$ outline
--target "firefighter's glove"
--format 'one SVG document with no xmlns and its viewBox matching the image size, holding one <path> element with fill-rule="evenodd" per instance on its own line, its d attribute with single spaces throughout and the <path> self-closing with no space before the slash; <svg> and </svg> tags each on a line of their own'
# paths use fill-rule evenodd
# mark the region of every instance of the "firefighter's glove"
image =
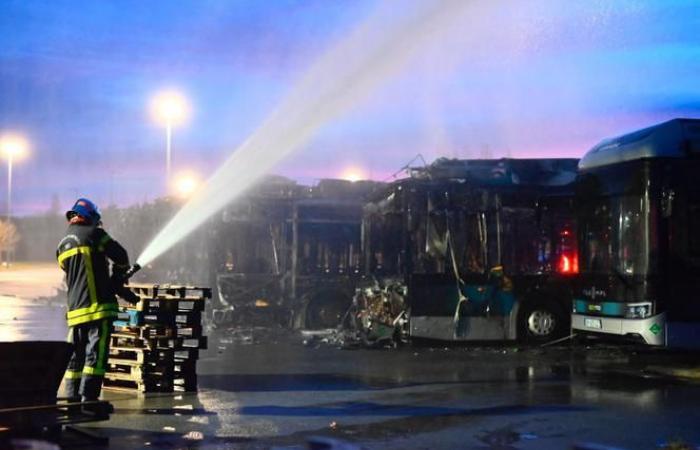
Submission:
<svg viewBox="0 0 700 450">
<path fill-rule="evenodd" d="M 116 272 L 111 275 L 110 280 L 112 287 L 116 290 L 125 285 L 126 281 L 126 280 L 123 275 L 123 273 L 116 273 Z"/>
<path fill-rule="evenodd" d="M 112 265 L 112 271 L 111 282 L 113 286 L 117 287 L 118 286 L 122 286 L 126 283 L 127 279 L 126 275 L 128 271 L 129 265 L 124 266 Z"/>
<path fill-rule="evenodd" d="M 140 297 L 132 291 L 122 284 L 118 286 L 114 286 L 115 293 L 121 298 L 132 305 L 136 305 L 140 301 Z"/>
<path fill-rule="evenodd" d="M 128 266 L 123 269 L 118 266 L 114 266 L 112 275 L 110 281 L 115 294 L 122 298 L 124 300 L 133 305 L 137 304 L 140 300 L 138 296 L 125 286 L 127 279 L 126 274 Z"/>
</svg>

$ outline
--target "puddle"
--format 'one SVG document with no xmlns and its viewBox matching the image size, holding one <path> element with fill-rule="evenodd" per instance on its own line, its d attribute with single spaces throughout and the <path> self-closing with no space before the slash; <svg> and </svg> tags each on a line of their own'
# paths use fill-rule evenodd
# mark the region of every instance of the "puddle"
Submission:
<svg viewBox="0 0 700 450">
<path fill-rule="evenodd" d="M 334 374 L 227 374 L 223 375 L 200 375 L 199 380 L 200 388 L 218 389 L 235 392 L 263 392 L 286 391 L 349 391 L 386 389 L 409 386 L 408 384 L 395 382 L 390 380 L 376 379 Z"/>
<path fill-rule="evenodd" d="M 156 415 L 169 415 L 176 416 L 174 415 L 187 416 L 208 416 L 217 415 L 217 413 L 212 411 L 208 411 L 203 408 L 194 407 L 192 408 L 184 408 L 175 406 L 171 408 L 153 408 L 133 409 L 119 408 L 115 410 L 115 414 L 133 414 Z"/>
<path fill-rule="evenodd" d="M 584 406 L 560 405 L 507 405 L 472 409 L 410 405 L 390 405 L 367 402 L 346 402 L 326 405 L 292 406 L 264 405 L 243 407 L 235 410 L 237 414 L 244 415 L 310 417 L 326 417 L 388 416 L 401 417 L 463 416 L 498 416 L 505 415 L 509 416 L 557 412 L 557 413 L 585 411 L 592 409 Z"/>
</svg>

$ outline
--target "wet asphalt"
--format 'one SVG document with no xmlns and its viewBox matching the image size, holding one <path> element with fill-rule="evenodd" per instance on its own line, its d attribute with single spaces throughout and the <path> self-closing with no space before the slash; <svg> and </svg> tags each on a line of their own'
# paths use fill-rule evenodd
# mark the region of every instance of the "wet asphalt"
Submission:
<svg viewBox="0 0 700 450">
<path fill-rule="evenodd" d="M 685 442 L 691 449 L 700 445 L 700 383 L 663 376 L 658 368 L 698 366 L 698 354 L 669 352 L 606 344 L 575 343 L 543 348 L 506 344 L 445 347 L 441 345 L 404 346 L 397 349 L 343 349 L 318 341 L 306 345 L 298 332 L 252 328 L 247 330 L 210 330 L 209 349 L 203 352 L 198 363 L 199 393 L 149 394 L 107 391 L 103 394 L 116 408 L 109 421 L 88 426 L 111 439 L 109 448 L 140 449 L 198 448 L 203 449 L 303 449 L 311 438 L 327 437 L 368 449 L 535 449 L 589 448 L 593 444 L 622 449 L 654 449 Z M 0 319 L 0 334 L 4 340 L 59 339 L 66 334 L 61 324 L 64 308 L 33 302 L 15 303 L 11 309 L 4 305 Z M 96 448 L 93 444 L 66 433 L 63 448 Z"/>
</svg>

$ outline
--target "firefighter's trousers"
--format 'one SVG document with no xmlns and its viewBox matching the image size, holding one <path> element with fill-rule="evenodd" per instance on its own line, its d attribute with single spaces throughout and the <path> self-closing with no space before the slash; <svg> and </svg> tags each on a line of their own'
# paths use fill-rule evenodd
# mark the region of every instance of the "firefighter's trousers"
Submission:
<svg viewBox="0 0 700 450">
<path fill-rule="evenodd" d="M 109 318 L 69 327 L 68 341 L 74 345 L 74 352 L 69 362 L 65 375 L 66 396 L 76 399 L 82 397 L 83 401 L 97 400 L 100 394 L 103 378 L 106 370 L 113 319 Z"/>
</svg>

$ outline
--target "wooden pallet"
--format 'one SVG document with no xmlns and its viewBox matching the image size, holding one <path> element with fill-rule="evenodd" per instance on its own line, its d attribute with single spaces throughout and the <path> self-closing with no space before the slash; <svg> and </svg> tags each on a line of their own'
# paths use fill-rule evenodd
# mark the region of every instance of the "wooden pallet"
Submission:
<svg viewBox="0 0 700 450">
<path fill-rule="evenodd" d="M 182 340 L 180 348 L 184 349 L 189 348 L 208 349 L 208 340 L 207 336 L 201 336 L 199 337 L 181 337 Z"/>
<path fill-rule="evenodd" d="M 164 366 L 159 366 L 149 367 L 148 365 L 140 366 L 134 366 L 110 364 L 109 368 L 105 374 L 105 378 L 123 380 L 142 381 L 152 379 L 170 380 L 174 378 L 175 374 L 173 367 L 168 368 Z"/>
<path fill-rule="evenodd" d="M 137 304 L 133 306 L 133 309 L 150 313 L 165 312 L 175 313 L 180 312 L 203 311 L 205 306 L 204 299 L 184 299 L 142 298 Z"/>
<path fill-rule="evenodd" d="M 171 338 L 197 339 L 206 338 L 203 334 L 203 329 L 201 325 L 181 326 L 175 326 L 145 325 L 140 327 L 122 324 L 115 321 L 114 333 L 123 334 L 129 334 L 135 338 L 148 339 Z"/>
<path fill-rule="evenodd" d="M 202 337 L 203 333 L 203 329 L 201 325 L 194 325 L 190 326 L 177 326 L 174 330 L 175 335 L 179 337 L 194 338 Z"/>
<path fill-rule="evenodd" d="M 141 348 L 150 350 L 183 348 L 185 340 L 184 338 L 171 337 L 158 337 L 145 339 L 140 337 L 136 337 L 130 334 L 120 333 L 113 333 L 110 338 L 112 347 L 120 347 Z"/>
<path fill-rule="evenodd" d="M 180 359 L 178 358 L 174 360 L 173 370 L 177 374 L 189 374 L 196 373 L 196 367 L 197 359 Z"/>
<path fill-rule="evenodd" d="M 146 392 L 171 392 L 175 390 L 195 393 L 197 389 L 196 362 L 199 356 L 199 350 L 208 348 L 207 336 L 203 336 L 202 319 L 206 299 L 211 298 L 211 289 L 189 286 L 146 284 L 132 284 L 128 287 L 141 299 L 136 305 L 119 309 L 120 313 L 110 342 L 112 346 L 108 362 L 109 366 L 104 383 L 106 389 Z"/>
<path fill-rule="evenodd" d="M 174 359 L 183 360 L 197 360 L 199 356 L 199 348 L 185 348 L 181 349 L 174 350 Z"/>
<path fill-rule="evenodd" d="M 118 373 L 129 373 L 133 374 L 140 373 L 144 375 L 153 375 L 160 376 L 163 374 L 172 374 L 175 370 L 175 364 L 174 359 L 165 359 L 143 362 L 131 359 L 121 358 L 110 358 L 108 361 L 108 371 Z"/>
<path fill-rule="evenodd" d="M 179 299 L 198 300 L 211 298 L 212 291 L 211 288 L 188 286 L 173 285 L 143 284 L 130 283 L 127 287 L 140 297 L 153 299 L 157 298 L 164 299 Z"/>
<path fill-rule="evenodd" d="M 108 378 L 106 375 L 103 381 L 103 388 L 108 390 L 145 393 L 154 392 L 173 392 L 173 385 L 172 381 L 162 380 L 149 380 L 141 381 L 118 379 Z"/>
<path fill-rule="evenodd" d="M 114 333 L 127 334 L 137 338 L 147 339 L 162 338 L 169 338 L 176 337 L 176 333 L 174 328 L 169 326 L 153 324 L 141 326 L 131 326 L 127 324 L 122 325 L 114 321 Z"/>
<path fill-rule="evenodd" d="M 175 377 L 173 381 L 173 387 L 175 391 L 182 392 L 196 392 L 198 388 L 198 383 L 197 376 L 195 373 L 194 375 L 185 377 Z"/>
<path fill-rule="evenodd" d="M 201 311 L 195 310 L 183 312 L 179 311 L 175 312 L 171 312 L 159 311 L 155 313 L 128 308 L 120 308 L 116 322 L 118 326 L 131 326 L 136 327 L 145 325 L 168 326 L 196 326 L 201 325 Z"/>
<path fill-rule="evenodd" d="M 150 362 L 174 361 L 174 349 L 160 349 L 152 350 L 140 348 L 114 346 L 109 349 L 109 358 L 108 362 L 112 361 L 116 359 L 121 360 L 129 360 L 141 363 Z"/>
<path fill-rule="evenodd" d="M 176 326 L 183 327 L 201 326 L 202 321 L 201 317 L 202 313 L 201 311 L 192 311 L 186 313 L 178 312 L 175 316 L 175 320 Z"/>
<path fill-rule="evenodd" d="M 167 349 L 182 350 L 193 348 L 203 349 L 207 349 L 208 340 L 206 336 L 202 336 L 197 338 L 181 337 L 161 337 L 146 339 L 127 334 L 119 333 L 112 333 L 111 340 L 111 347 L 122 347 L 137 348 L 149 350 Z"/>
</svg>

